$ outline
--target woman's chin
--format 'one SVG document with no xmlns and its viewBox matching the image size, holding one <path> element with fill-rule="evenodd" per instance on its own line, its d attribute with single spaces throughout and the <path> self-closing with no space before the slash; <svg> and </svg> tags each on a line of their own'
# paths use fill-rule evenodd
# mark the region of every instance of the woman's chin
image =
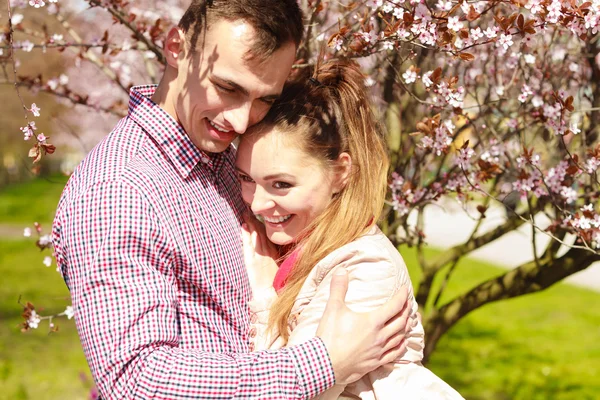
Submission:
<svg viewBox="0 0 600 400">
<path fill-rule="evenodd" d="M 291 237 L 280 232 L 275 232 L 275 233 L 267 235 L 269 240 L 273 243 L 280 246 L 288 245 L 293 243 L 294 239 L 294 238 Z"/>
</svg>

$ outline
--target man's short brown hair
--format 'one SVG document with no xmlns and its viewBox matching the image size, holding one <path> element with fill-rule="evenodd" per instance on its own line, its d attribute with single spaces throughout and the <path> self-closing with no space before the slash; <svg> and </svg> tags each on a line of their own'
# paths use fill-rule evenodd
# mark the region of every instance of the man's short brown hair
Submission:
<svg viewBox="0 0 600 400">
<path fill-rule="evenodd" d="M 220 20 L 232 21 L 241 20 L 248 22 L 255 30 L 255 40 L 252 53 L 261 57 L 268 57 L 283 45 L 289 42 L 294 42 L 297 48 L 302 39 L 303 31 L 303 22 L 302 13 L 298 4 L 297 0 L 193 0 L 180 21 L 179 26 L 185 32 L 194 52 L 197 45 L 200 33 L 204 32 L 214 23 Z"/>
</svg>

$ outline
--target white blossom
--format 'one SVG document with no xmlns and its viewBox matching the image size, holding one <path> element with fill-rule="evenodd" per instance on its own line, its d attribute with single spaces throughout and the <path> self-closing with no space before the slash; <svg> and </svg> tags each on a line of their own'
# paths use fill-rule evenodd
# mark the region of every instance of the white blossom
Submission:
<svg viewBox="0 0 600 400">
<path fill-rule="evenodd" d="M 31 314 L 27 322 L 28 326 L 33 329 L 37 329 L 40 322 L 41 322 L 41 318 L 40 317 L 36 312 L 35 310 L 31 310 Z"/>
</svg>

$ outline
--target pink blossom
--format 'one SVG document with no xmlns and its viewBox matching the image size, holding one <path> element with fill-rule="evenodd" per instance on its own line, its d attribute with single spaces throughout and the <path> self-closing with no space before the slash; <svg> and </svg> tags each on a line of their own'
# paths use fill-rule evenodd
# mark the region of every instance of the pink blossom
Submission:
<svg viewBox="0 0 600 400">
<path fill-rule="evenodd" d="M 47 138 L 42 132 L 41 134 L 37 135 L 37 140 L 40 142 L 44 142 Z"/>
<path fill-rule="evenodd" d="M 52 90 L 54 91 L 55 90 L 58 88 L 59 83 L 57 78 L 52 78 L 54 79 L 49 79 L 47 82 L 47 86 Z"/>
<path fill-rule="evenodd" d="M 419 2 L 414 11 L 415 13 L 415 18 L 419 19 L 423 22 L 427 22 L 431 20 L 432 19 L 429 10 L 425 4 Z"/>
<path fill-rule="evenodd" d="M 427 150 L 432 148 L 434 143 L 432 138 L 428 136 L 425 136 L 421 138 L 419 145 L 422 148 Z"/>
<path fill-rule="evenodd" d="M 383 0 L 369 0 L 366 5 L 374 9 L 377 9 L 383 5 Z"/>
<path fill-rule="evenodd" d="M 384 41 L 382 44 L 382 49 L 385 50 L 394 50 L 394 43 L 391 41 Z"/>
<path fill-rule="evenodd" d="M 518 125 L 518 120 L 516 119 L 511 119 L 506 122 L 507 126 L 512 129 L 517 129 Z"/>
<path fill-rule="evenodd" d="M 449 11 L 451 10 L 453 5 L 451 1 L 447 1 L 441 0 L 436 4 L 436 8 L 443 11 Z"/>
<path fill-rule="evenodd" d="M 407 31 L 403 28 L 399 28 L 397 32 L 398 37 L 402 39 L 405 39 L 409 37 L 410 36 L 410 32 Z"/>
<path fill-rule="evenodd" d="M 69 320 L 73 318 L 74 316 L 74 310 L 72 306 L 67 306 L 65 310 L 62 314 L 66 316 Z"/>
<path fill-rule="evenodd" d="M 547 7 L 548 13 L 546 20 L 551 23 L 557 23 L 559 19 L 563 15 L 561 11 L 562 6 L 561 1 L 562 0 L 553 0 L 551 4 Z"/>
<path fill-rule="evenodd" d="M 488 143 L 492 145 L 482 153 L 480 157 L 482 160 L 495 163 L 500 163 L 506 150 L 503 145 L 504 144 L 499 143 L 497 139 L 494 138 Z"/>
<path fill-rule="evenodd" d="M 525 84 L 522 86 L 521 93 L 518 98 L 518 100 L 522 103 L 526 102 L 529 96 L 533 94 L 533 92 L 529 85 Z"/>
<path fill-rule="evenodd" d="M 544 102 L 542 97 L 538 95 L 535 95 L 532 99 L 532 103 L 533 107 L 539 108 L 539 107 L 543 106 Z"/>
<path fill-rule="evenodd" d="M 486 36 L 490 39 L 492 39 L 496 37 L 497 35 L 497 28 L 493 27 L 488 27 L 484 32 L 485 36 Z"/>
<path fill-rule="evenodd" d="M 42 246 L 47 246 L 49 243 L 50 245 L 51 240 L 49 235 L 44 235 L 39 238 L 39 244 Z"/>
<path fill-rule="evenodd" d="M 423 43 L 430 46 L 434 46 L 436 43 L 437 39 L 437 35 L 428 31 L 423 31 L 419 36 L 419 40 Z"/>
<path fill-rule="evenodd" d="M 407 84 L 413 83 L 415 82 L 417 78 L 417 74 L 414 68 L 410 68 L 403 73 L 402 77 Z"/>
<path fill-rule="evenodd" d="M 542 10 L 541 0 L 528 0 L 527 5 L 526 3 L 525 8 L 529 9 L 533 15 L 537 14 L 538 13 Z"/>
<path fill-rule="evenodd" d="M 455 160 L 455 164 L 459 166 L 460 168 L 464 170 L 468 170 L 469 169 L 471 165 L 471 161 L 470 161 L 472 157 L 475 153 L 473 149 L 469 147 L 465 148 L 460 148 L 458 152 L 457 156 Z"/>
<path fill-rule="evenodd" d="M 473 41 L 476 41 L 484 36 L 484 34 L 480 27 L 476 27 L 476 28 L 471 29 L 470 34 Z"/>
<path fill-rule="evenodd" d="M 26 40 L 24 41 L 19 43 L 19 46 L 23 51 L 27 52 L 31 52 L 33 50 L 34 46 L 34 44 L 28 40 Z"/>
<path fill-rule="evenodd" d="M 512 35 L 508 34 L 501 34 L 501 35 L 498 41 L 499 45 L 504 46 L 502 47 L 506 50 L 511 46 L 513 45 Z"/>
<path fill-rule="evenodd" d="M 577 192 L 572 188 L 570 187 L 563 186 L 560 192 L 560 195 L 564 198 L 567 203 L 568 204 L 572 204 L 577 200 L 578 196 Z"/>
<path fill-rule="evenodd" d="M 578 127 L 577 123 L 572 123 L 570 126 L 569 130 L 575 135 L 579 134 L 581 131 Z"/>
<path fill-rule="evenodd" d="M 561 107 L 559 103 L 557 103 L 554 105 L 545 104 L 543 107 L 543 113 L 545 117 L 549 119 L 553 119 L 559 117 L 561 112 Z"/>
<path fill-rule="evenodd" d="M 41 318 L 40 317 L 36 312 L 35 310 L 31 310 L 31 313 L 27 322 L 28 326 L 33 329 L 37 329 L 40 322 L 41 322 Z"/>
<path fill-rule="evenodd" d="M 377 41 L 378 37 L 377 33 L 372 30 L 368 32 L 360 32 L 360 34 L 363 40 L 368 43 L 371 44 L 375 43 Z"/>
<path fill-rule="evenodd" d="M 459 17 L 449 17 L 448 20 L 448 24 L 447 22 L 448 29 L 458 32 L 463 27 L 463 23 L 459 21 Z"/>
<path fill-rule="evenodd" d="M 29 3 L 29 5 L 34 7 L 37 8 L 43 7 L 45 6 L 45 2 L 42 0 L 30 0 Z"/>
<path fill-rule="evenodd" d="M 524 59 L 526 63 L 532 65 L 530 64 L 535 64 L 536 60 L 536 57 L 532 54 L 525 54 L 524 57 Z"/>
<path fill-rule="evenodd" d="M 557 193 L 561 191 L 562 187 L 562 183 L 566 176 L 566 170 L 568 167 L 568 162 L 564 161 L 559 162 L 557 166 L 549 170 L 544 180 L 549 187 L 552 192 Z"/>
<path fill-rule="evenodd" d="M 541 182 L 541 173 L 537 170 L 532 170 L 528 175 L 513 182 L 513 189 L 519 191 L 522 198 L 526 198 L 529 192 L 535 192 L 537 188 Z"/>
<path fill-rule="evenodd" d="M 24 135 L 24 140 L 26 141 L 28 140 L 34 135 L 35 125 L 34 123 L 30 123 L 24 127 L 20 128 Z"/>
<path fill-rule="evenodd" d="M 399 20 L 403 18 L 404 13 L 404 9 L 400 7 L 396 7 L 394 10 L 393 14 L 396 19 Z"/>
<path fill-rule="evenodd" d="M 37 103 L 32 103 L 31 108 L 29 110 L 35 117 L 39 117 L 40 116 L 40 112 L 41 108 L 37 107 L 36 104 Z"/>
<path fill-rule="evenodd" d="M 446 152 L 449 147 L 452 143 L 452 138 L 449 134 L 449 130 L 443 125 L 440 125 L 435 131 L 435 136 L 433 144 L 433 149 L 436 155 L 439 156 Z"/>
<path fill-rule="evenodd" d="M 344 42 L 343 38 L 342 38 L 338 36 L 332 42 L 330 46 L 334 48 L 336 52 L 337 51 L 340 51 L 342 48 Z"/>
<path fill-rule="evenodd" d="M 600 159 L 594 157 L 590 157 L 586 162 L 585 167 L 586 171 L 590 174 L 594 173 L 600 166 Z"/>
<path fill-rule="evenodd" d="M 20 24 L 23 20 L 24 16 L 21 14 L 13 14 L 11 19 L 11 23 L 14 25 L 16 25 Z"/>
<path fill-rule="evenodd" d="M 429 71 L 422 75 L 422 80 L 425 87 L 429 88 L 433 83 L 433 82 L 430 78 L 430 77 L 433 73 L 433 71 Z"/>
</svg>

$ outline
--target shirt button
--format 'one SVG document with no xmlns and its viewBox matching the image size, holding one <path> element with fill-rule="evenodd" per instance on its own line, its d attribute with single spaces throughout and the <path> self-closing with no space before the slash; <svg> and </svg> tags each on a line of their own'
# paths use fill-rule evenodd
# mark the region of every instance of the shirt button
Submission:
<svg viewBox="0 0 600 400">
<path fill-rule="evenodd" d="M 256 323 L 258 319 L 257 314 L 253 312 L 250 315 L 250 322 L 252 323 Z"/>
<path fill-rule="evenodd" d="M 202 162 L 206 164 L 207 164 L 211 161 L 210 160 L 208 157 L 204 156 L 202 156 L 201 159 Z"/>
<path fill-rule="evenodd" d="M 249 336 L 250 338 L 254 338 L 256 335 L 257 331 L 255 326 L 252 326 L 249 331 Z"/>
</svg>

